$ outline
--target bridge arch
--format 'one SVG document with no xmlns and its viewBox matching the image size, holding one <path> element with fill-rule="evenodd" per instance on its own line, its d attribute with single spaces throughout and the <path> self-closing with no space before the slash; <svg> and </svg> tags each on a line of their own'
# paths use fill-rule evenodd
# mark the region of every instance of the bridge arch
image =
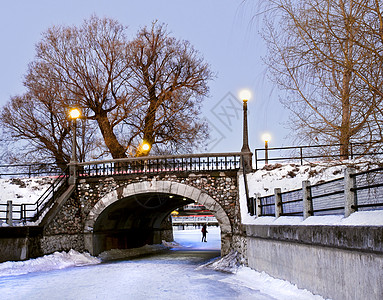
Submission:
<svg viewBox="0 0 383 300">
<path fill-rule="evenodd" d="M 111 191 L 102 197 L 93 207 L 89 213 L 85 222 L 84 232 L 85 236 L 85 247 L 91 254 L 96 255 L 102 251 L 98 245 L 98 238 L 96 233 L 99 221 L 107 210 L 121 202 L 132 198 L 136 200 L 149 195 L 159 195 L 172 197 L 176 197 L 187 200 L 184 204 L 195 202 L 204 206 L 213 213 L 217 220 L 221 230 L 221 251 L 223 255 L 228 253 L 231 245 L 232 233 L 232 226 L 229 218 L 226 212 L 218 202 L 205 192 L 195 187 L 178 182 L 168 181 L 161 181 L 154 180 L 150 181 L 143 181 L 129 184 Z M 172 209 L 161 215 L 162 219 L 158 217 L 152 225 L 158 227 L 163 219 L 170 213 Z M 174 203 L 174 208 L 181 206 L 179 203 Z"/>
</svg>

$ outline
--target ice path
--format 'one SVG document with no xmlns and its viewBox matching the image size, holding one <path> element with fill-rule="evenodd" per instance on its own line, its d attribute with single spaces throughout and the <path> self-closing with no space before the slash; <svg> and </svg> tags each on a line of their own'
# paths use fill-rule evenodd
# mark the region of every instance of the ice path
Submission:
<svg viewBox="0 0 383 300">
<path fill-rule="evenodd" d="M 257 273 L 247 268 L 240 268 L 237 274 L 228 274 L 211 269 L 198 267 L 219 255 L 219 230 L 211 229 L 208 234 L 208 243 L 200 243 L 200 234 L 199 230 L 175 232 L 176 241 L 186 247 L 176 248 L 170 251 L 130 260 L 116 261 L 92 265 L 47 271 L 40 271 L 18 276 L 6 276 L 0 277 L 0 291 L 1 299 L 123 299 L 190 299 L 257 299 L 261 300 L 282 299 L 323 299 L 298 289 L 285 281 L 275 280 L 264 274 Z"/>
</svg>

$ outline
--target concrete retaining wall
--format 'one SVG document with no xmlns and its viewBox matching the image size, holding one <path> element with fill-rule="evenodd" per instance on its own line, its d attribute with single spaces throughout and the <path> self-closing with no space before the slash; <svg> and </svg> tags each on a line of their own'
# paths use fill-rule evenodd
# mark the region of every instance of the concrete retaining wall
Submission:
<svg viewBox="0 0 383 300">
<path fill-rule="evenodd" d="M 25 260 L 31 258 L 39 257 L 42 253 L 40 245 L 40 240 L 42 236 L 42 229 L 38 227 L 0 227 L 0 262 L 9 261 L 14 261 Z"/>
<path fill-rule="evenodd" d="M 296 284 L 300 288 L 304 288 L 312 292 L 334 300 L 357 299 L 383 299 L 383 227 L 343 226 L 289 226 L 245 225 L 247 240 L 247 259 L 249 267 L 259 271 L 264 271 L 274 277 L 286 280 Z"/>
</svg>

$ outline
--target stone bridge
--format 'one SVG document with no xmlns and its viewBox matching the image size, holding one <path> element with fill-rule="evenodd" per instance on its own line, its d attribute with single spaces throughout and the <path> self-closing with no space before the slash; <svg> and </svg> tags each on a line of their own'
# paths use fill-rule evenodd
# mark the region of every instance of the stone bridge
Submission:
<svg viewBox="0 0 383 300">
<path fill-rule="evenodd" d="M 94 255 L 113 248 L 120 249 L 138 247 L 148 244 L 159 243 L 163 240 L 171 241 L 173 237 L 170 214 L 175 209 L 194 202 L 205 206 L 217 218 L 221 231 L 222 246 L 221 250 L 223 255 L 234 249 L 240 250 L 241 244 L 241 227 L 238 186 L 238 174 L 242 174 L 247 158 L 251 158 L 251 153 L 230 153 L 219 154 L 160 156 L 81 163 L 72 166 L 70 182 L 74 183 L 68 187 L 72 192 L 58 200 L 46 215 L 41 218 L 40 224 L 43 229 L 41 248 L 44 253 L 73 249 L 80 251 L 88 251 Z"/>
</svg>

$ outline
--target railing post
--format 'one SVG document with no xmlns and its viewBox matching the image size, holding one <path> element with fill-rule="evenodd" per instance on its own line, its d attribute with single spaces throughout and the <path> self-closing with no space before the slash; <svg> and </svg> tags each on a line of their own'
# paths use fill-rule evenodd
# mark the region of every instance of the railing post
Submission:
<svg viewBox="0 0 383 300">
<path fill-rule="evenodd" d="M 276 188 L 274 189 L 275 197 L 275 217 L 277 218 L 281 216 L 283 212 L 282 201 L 281 188 Z"/>
<path fill-rule="evenodd" d="M 355 176 L 351 176 L 355 173 L 355 169 L 348 167 L 345 169 L 344 176 L 344 183 L 345 203 L 345 207 L 344 216 L 347 217 L 357 210 L 357 195 L 355 190 L 354 190 L 356 186 L 356 180 Z"/>
<path fill-rule="evenodd" d="M 313 206 L 311 190 L 311 184 L 309 180 L 307 180 L 302 182 L 303 202 L 303 218 L 306 219 L 311 216 L 313 216 Z"/>
<path fill-rule="evenodd" d="M 350 146 L 350 151 L 351 159 L 353 159 L 353 144 L 351 141 Z"/>
<path fill-rule="evenodd" d="M 72 185 L 76 184 L 77 176 L 77 166 L 76 162 L 70 162 L 69 167 L 69 177 L 68 182 L 71 186 Z"/>
<path fill-rule="evenodd" d="M 8 200 L 7 203 L 6 219 L 6 223 L 10 226 L 14 225 L 13 224 L 13 209 L 12 200 Z"/>
<path fill-rule="evenodd" d="M 258 161 L 257 154 L 257 150 L 256 148 L 254 153 L 255 157 L 255 170 L 258 170 Z"/>
<path fill-rule="evenodd" d="M 260 217 L 262 212 L 261 203 L 261 197 L 260 193 L 257 193 L 255 196 L 256 210 L 255 208 L 256 217 Z"/>
<path fill-rule="evenodd" d="M 303 165 L 303 149 L 304 148 L 300 147 L 300 157 L 301 165 Z"/>
</svg>

